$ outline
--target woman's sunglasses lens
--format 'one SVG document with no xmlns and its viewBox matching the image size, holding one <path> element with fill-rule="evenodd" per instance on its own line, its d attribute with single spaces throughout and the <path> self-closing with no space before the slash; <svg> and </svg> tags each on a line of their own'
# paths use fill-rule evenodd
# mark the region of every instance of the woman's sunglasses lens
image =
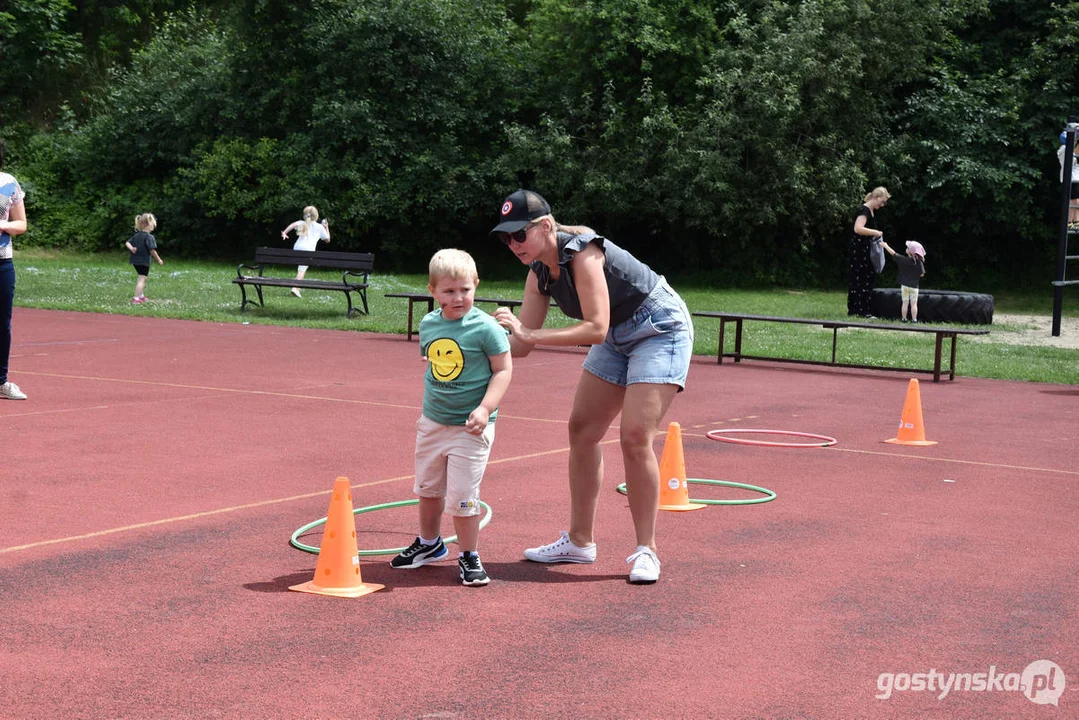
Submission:
<svg viewBox="0 0 1079 720">
<path fill-rule="evenodd" d="M 521 229 L 512 233 L 500 233 L 499 237 L 505 245 L 509 245 L 511 241 L 520 244 L 526 239 L 526 229 Z"/>
</svg>

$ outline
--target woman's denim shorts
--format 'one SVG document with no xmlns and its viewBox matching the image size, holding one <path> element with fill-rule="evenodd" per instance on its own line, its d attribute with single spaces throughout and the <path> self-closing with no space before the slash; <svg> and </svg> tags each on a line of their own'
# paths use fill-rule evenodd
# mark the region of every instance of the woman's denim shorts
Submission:
<svg viewBox="0 0 1079 720">
<path fill-rule="evenodd" d="M 584 369 L 602 380 L 624 387 L 631 384 L 674 384 L 684 390 L 692 355 L 694 333 L 690 313 L 680 296 L 662 279 L 629 319 L 609 329 L 606 339 L 602 344 L 592 346 L 584 363 Z"/>
</svg>

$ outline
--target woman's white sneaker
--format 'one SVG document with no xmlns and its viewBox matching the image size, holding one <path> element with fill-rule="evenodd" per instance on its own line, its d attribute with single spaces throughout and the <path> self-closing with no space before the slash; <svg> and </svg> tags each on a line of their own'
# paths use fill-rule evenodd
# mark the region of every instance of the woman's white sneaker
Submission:
<svg viewBox="0 0 1079 720">
<path fill-rule="evenodd" d="M 582 548 L 572 543 L 567 532 L 562 531 L 560 539 L 550 544 L 524 550 L 524 558 L 535 562 L 554 563 L 568 562 L 573 563 L 594 563 L 596 559 L 596 548 L 595 544 Z"/>
<path fill-rule="evenodd" d="M 15 383 L 9 381 L 0 385 L 0 397 L 13 400 L 25 400 L 28 398 Z"/>
<path fill-rule="evenodd" d="M 660 574 L 660 562 L 656 554 L 649 547 L 640 545 L 632 555 L 627 558 L 627 563 L 632 563 L 633 566 L 629 574 L 629 582 L 643 584 L 656 582 Z"/>
</svg>

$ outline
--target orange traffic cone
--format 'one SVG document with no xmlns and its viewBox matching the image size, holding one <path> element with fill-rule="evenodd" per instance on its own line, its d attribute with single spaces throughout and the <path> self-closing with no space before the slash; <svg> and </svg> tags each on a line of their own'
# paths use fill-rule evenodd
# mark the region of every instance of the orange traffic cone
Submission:
<svg viewBox="0 0 1079 720">
<path fill-rule="evenodd" d="M 350 483 L 347 478 L 338 477 L 335 481 L 314 577 L 311 581 L 289 588 L 294 591 L 343 597 L 358 597 L 383 589 L 383 585 L 363 583 L 360 570 Z"/>
<path fill-rule="evenodd" d="M 937 445 L 937 441 L 926 441 L 922 413 L 919 383 L 917 379 L 910 379 L 908 389 L 899 427 L 897 437 L 884 441 L 888 443 L 921 446 Z"/>
<path fill-rule="evenodd" d="M 704 508 L 705 504 L 691 503 L 688 496 L 688 489 L 680 424 L 672 421 L 669 425 L 660 463 L 660 502 L 659 509 L 671 511 L 686 511 Z"/>
</svg>

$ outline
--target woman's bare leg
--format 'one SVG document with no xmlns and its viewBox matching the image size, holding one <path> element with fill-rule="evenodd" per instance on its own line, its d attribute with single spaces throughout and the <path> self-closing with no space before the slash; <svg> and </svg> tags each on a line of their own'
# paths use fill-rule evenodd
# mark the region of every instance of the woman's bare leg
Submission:
<svg viewBox="0 0 1079 720">
<path fill-rule="evenodd" d="M 643 545 L 655 550 L 655 529 L 659 503 L 660 487 L 659 466 L 653 446 L 653 442 L 665 415 L 678 390 L 677 385 L 644 384 L 632 384 L 627 388 L 620 424 L 620 439 L 624 463 L 628 499 L 636 533 L 637 545 Z"/>
<path fill-rule="evenodd" d="M 603 475 L 603 463 L 600 443 L 614 419 L 621 410 L 625 394 L 625 388 L 603 381 L 585 370 L 579 380 L 569 422 L 569 435 L 570 451 L 568 468 L 571 505 L 569 536 L 574 545 L 585 547 L 592 545 L 595 516 Z"/>
</svg>

